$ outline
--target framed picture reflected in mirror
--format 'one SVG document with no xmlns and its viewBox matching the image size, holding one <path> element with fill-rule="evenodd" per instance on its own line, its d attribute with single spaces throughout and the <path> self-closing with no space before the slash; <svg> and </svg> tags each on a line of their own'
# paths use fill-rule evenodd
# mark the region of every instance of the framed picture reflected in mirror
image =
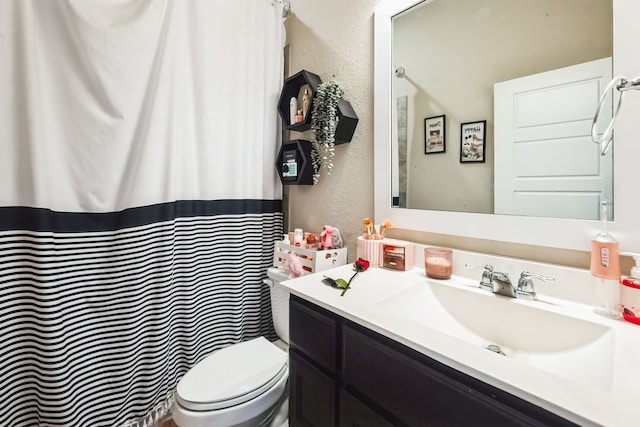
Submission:
<svg viewBox="0 0 640 427">
<path fill-rule="evenodd" d="M 446 152 L 446 119 L 444 114 L 439 116 L 429 117 L 424 120 L 425 126 L 425 154 L 443 153 Z"/>
<path fill-rule="evenodd" d="M 460 163 L 465 163 L 472 162 L 483 163 L 485 162 L 486 140 L 486 120 L 483 121 L 469 122 L 461 124 L 461 132 Z"/>
</svg>

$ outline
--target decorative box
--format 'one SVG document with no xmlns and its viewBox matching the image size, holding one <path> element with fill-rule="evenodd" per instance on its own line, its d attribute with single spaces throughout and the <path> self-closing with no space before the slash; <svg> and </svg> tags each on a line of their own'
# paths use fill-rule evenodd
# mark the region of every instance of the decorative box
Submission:
<svg viewBox="0 0 640 427">
<path fill-rule="evenodd" d="M 389 269 L 401 271 L 406 271 L 414 268 L 414 244 L 410 242 L 400 240 L 386 239 L 383 242 L 383 267 Z"/>
</svg>

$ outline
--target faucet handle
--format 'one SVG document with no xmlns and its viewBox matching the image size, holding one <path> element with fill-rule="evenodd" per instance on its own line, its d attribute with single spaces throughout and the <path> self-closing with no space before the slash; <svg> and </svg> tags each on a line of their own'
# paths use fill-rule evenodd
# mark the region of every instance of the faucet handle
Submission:
<svg viewBox="0 0 640 427">
<path fill-rule="evenodd" d="M 485 290 L 492 291 L 493 287 L 492 274 L 493 276 L 493 266 L 488 264 L 484 265 L 480 265 L 468 264 L 465 263 L 465 267 L 473 269 L 474 268 L 482 268 L 484 269 L 480 283 L 479 287 Z"/>
<path fill-rule="evenodd" d="M 534 288 L 533 279 L 538 279 L 547 282 L 553 282 L 556 280 L 554 278 L 535 273 L 532 273 L 527 271 L 523 271 L 518 282 L 516 293 L 517 297 L 529 300 L 536 300 L 536 294 Z"/>
</svg>

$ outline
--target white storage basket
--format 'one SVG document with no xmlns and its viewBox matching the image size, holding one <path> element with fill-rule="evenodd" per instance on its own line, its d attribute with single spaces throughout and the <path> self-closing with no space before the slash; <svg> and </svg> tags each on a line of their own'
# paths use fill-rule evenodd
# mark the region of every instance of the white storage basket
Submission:
<svg viewBox="0 0 640 427">
<path fill-rule="evenodd" d="M 347 260 L 347 248 L 323 250 L 312 250 L 299 247 L 281 242 L 276 242 L 275 245 L 273 265 L 277 267 L 285 265 L 292 253 L 297 255 L 304 270 L 308 272 L 313 273 L 325 270 L 346 264 Z"/>
</svg>

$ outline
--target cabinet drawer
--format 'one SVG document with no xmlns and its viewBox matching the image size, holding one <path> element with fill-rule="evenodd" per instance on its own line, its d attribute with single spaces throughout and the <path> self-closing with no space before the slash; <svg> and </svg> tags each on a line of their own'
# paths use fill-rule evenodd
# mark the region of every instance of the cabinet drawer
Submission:
<svg viewBox="0 0 640 427">
<path fill-rule="evenodd" d="M 377 405 L 394 420 L 394 424 L 414 427 L 439 425 L 512 427 L 519 426 L 573 425 L 567 421 L 528 403 L 469 377 L 469 382 L 463 381 L 464 374 L 453 370 L 423 355 L 390 340 L 372 332 L 345 325 L 343 329 L 343 384 L 346 389 L 356 391 Z"/>
<path fill-rule="evenodd" d="M 290 331 L 290 348 L 304 355 L 329 373 L 333 375 L 336 371 L 337 350 L 336 352 L 337 321 L 334 315 L 329 312 L 302 300 L 292 295 L 290 301 L 290 310 L 289 325 Z"/>
</svg>

